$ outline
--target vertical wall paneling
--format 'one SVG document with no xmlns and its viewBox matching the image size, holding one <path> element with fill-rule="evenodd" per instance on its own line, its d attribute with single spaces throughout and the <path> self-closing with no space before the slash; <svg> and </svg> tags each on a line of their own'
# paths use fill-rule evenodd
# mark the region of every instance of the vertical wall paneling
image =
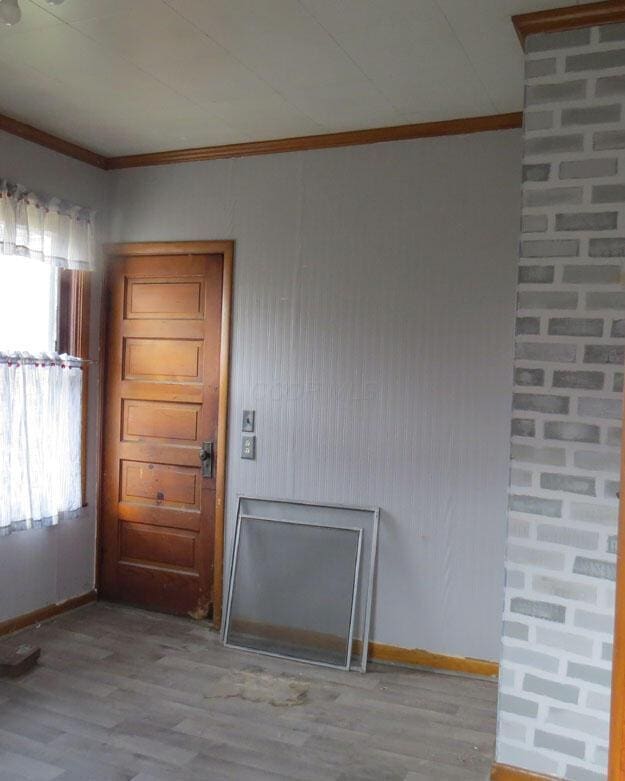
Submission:
<svg viewBox="0 0 625 781">
<path fill-rule="evenodd" d="M 515 261 L 519 203 L 520 132 L 504 132 L 115 172 L 113 241 L 235 239 L 235 261 L 226 529 L 231 536 L 238 494 L 381 506 L 380 550 L 372 636 L 378 642 L 491 660 L 499 656 L 502 576 L 505 530 Z M 241 410 L 256 409 L 257 461 L 240 460 Z"/>
</svg>

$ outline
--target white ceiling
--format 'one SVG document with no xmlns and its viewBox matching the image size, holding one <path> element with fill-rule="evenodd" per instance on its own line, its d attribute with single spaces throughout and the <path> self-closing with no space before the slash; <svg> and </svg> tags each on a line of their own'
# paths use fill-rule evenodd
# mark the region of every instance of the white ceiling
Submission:
<svg viewBox="0 0 625 781">
<path fill-rule="evenodd" d="M 522 108 L 522 52 L 509 18 L 513 14 L 569 5 L 573 0 L 67 0 L 57 7 L 42 0 L 20 0 L 24 19 L 14 27 L 0 27 L 0 111 L 108 156 L 322 133 L 516 111 Z"/>
</svg>

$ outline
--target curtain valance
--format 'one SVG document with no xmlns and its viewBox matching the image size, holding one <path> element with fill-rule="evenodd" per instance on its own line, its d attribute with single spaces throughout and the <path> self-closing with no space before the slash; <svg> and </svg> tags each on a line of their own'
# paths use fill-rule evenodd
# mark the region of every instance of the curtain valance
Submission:
<svg viewBox="0 0 625 781">
<path fill-rule="evenodd" d="M 0 255 L 20 255 L 44 261 L 61 268 L 79 270 L 94 270 L 95 261 L 94 211 L 56 198 L 36 194 L 0 178 Z"/>
</svg>

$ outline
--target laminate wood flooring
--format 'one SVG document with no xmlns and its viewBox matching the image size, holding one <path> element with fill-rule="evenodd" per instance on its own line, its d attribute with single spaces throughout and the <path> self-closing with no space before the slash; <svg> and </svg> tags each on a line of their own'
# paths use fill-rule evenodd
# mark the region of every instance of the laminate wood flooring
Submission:
<svg viewBox="0 0 625 781">
<path fill-rule="evenodd" d="M 486 781 L 493 758 L 496 712 L 496 684 L 490 681 L 374 664 L 365 676 L 225 649 L 216 634 L 203 623 L 105 603 L 95 603 L 13 636 L 26 643 L 42 646 L 40 665 L 20 679 L 0 679 L 0 781 L 273 781 Z"/>
</svg>

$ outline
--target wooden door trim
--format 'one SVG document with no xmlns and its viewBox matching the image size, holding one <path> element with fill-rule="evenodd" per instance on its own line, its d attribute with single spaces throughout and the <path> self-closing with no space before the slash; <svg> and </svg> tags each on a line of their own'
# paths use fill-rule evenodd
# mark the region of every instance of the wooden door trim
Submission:
<svg viewBox="0 0 625 781">
<path fill-rule="evenodd" d="M 612 688 L 611 723 L 609 757 L 609 781 L 619 781 L 625 773 L 625 610 L 625 542 L 625 503 L 621 497 L 619 507 L 616 596 Z M 621 445 L 621 486 L 625 486 L 625 422 Z M 622 418 L 625 421 L 625 411 Z"/>
<path fill-rule="evenodd" d="M 201 255 L 222 254 L 223 260 L 220 364 L 220 373 L 218 401 L 217 450 L 215 510 L 215 528 L 213 578 L 213 626 L 217 629 L 221 627 L 223 592 L 223 565 L 227 447 L 227 433 L 229 386 L 231 316 L 233 282 L 234 240 L 216 240 L 211 241 L 140 242 L 134 243 L 115 243 L 105 245 L 106 257 L 111 258 L 116 256 L 125 257 L 145 257 L 163 255 Z M 102 530 L 98 523 L 97 549 L 100 550 Z M 107 289 L 111 269 L 110 265 L 107 269 Z M 101 426 L 103 426 L 104 404 L 101 411 Z"/>
</svg>

